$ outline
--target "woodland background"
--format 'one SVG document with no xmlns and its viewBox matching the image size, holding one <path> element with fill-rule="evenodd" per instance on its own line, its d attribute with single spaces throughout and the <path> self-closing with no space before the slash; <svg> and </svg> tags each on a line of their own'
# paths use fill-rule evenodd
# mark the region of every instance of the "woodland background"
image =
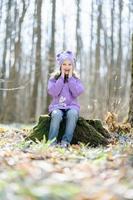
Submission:
<svg viewBox="0 0 133 200">
<path fill-rule="evenodd" d="M 127 116 L 129 107 L 129 94 L 131 78 L 131 36 L 133 28 L 133 1 L 131 0 L 67 0 L 0 0 L 0 118 L 1 122 L 32 122 L 41 114 L 47 113 L 49 98 L 47 94 L 47 81 L 51 72 L 59 67 L 56 65 L 55 58 L 56 54 L 64 50 L 70 50 L 74 52 L 77 58 L 76 70 L 80 73 L 81 79 L 85 87 L 85 93 L 80 97 L 81 111 L 81 115 L 87 118 L 104 118 L 107 111 L 112 111 L 118 113 L 120 119 L 124 119 Z"/>
<path fill-rule="evenodd" d="M 53 200 L 104 200 L 133 200 L 133 0 L 0 0 L 0 200 L 40 200 L 44 199 Z M 50 73 L 54 70 L 59 68 L 55 61 L 56 54 L 64 50 L 69 50 L 73 51 L 77 58 L 76 69 L 80 73 L 81 79 L 85 87 L 85 93 L 80 97 L 81 111 L 81 115 L 88 119 L 99 118 L 102 120 L 86 120 L 82 119 L 78 125 L 78 133 L 84 140 L 80 141 L 78 136 L 78 144 L 71 145 L 66 149 L 58 145 L 54 147 L 50 145 L 50 141 L 46 142 L 46 136 L 42 141 L 36 140 L 36 142 L 25 139 L 34 133 L 45 135 L 48 133 L 48 123 L 43 124 L 43 120 L 39 120 L 39 124 L 33 128 L 33 124 L 41 114 L 46 114 L 50 99 L 47 93 L 47 83 Z M 99 138 L 103 141 L 107 141 L 106 146 L 105 143 L 95 142 Z M 106 129 L 98 125 L 106 122 Z M 108 110 L 108 120 L 103 120 Z M 109 134 L 109 138 L 105 137 L 105 132 Z M 127 118 L 131 124 L 125 123 Z M 119 120 L 118 120 L 114 113 L 118 114 Z"/>
</svg>

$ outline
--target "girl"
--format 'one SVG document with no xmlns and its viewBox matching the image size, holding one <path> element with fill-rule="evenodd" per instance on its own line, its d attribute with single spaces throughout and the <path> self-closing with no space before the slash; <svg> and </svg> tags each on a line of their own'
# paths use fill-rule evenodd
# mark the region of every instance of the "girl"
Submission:
<svg viewBox="0 0 133 200">
<path fill-rule="evenodd" d="M 48 91 L 49 95 L 51 95 L 53 99 L 50 105 L 49 106 L 49 110 L 51 117 L 50 127 L 48 139 L 52 141 L 55 137 L 55 141 L 50 145 L 56 145 L 58 141 L 57 140 L 60 124 L 60 123 L 65 115 L 66 118 L 66 125 L 65 132 L 62 138 L 61 143 L 61 147 L 67 147 L 70 143 L 72 139 L 73 135 L 79 115 L 79 111 L 80 107 L 78 103 L 77 102 L 77 98 L 84 90 L 84 88 L 80 80 L 74 71 L 75 63 L 75 58 L 72 52 L 70 51 L 66 51 L 57 55 L 57 61 L 60 67 L 60 71 L 57 73 L 52 75 L 48 82 Z"/>
</svg>

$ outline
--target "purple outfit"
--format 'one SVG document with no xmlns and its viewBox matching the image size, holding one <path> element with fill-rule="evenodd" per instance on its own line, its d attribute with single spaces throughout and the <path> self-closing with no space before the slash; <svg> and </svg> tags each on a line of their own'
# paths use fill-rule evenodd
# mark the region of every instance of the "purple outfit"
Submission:
<svg viewBox="0 0 133 200">
<path fill-rule="evenodd" d="M 50 78 L 48 82 L 48 92 L 52 97 L 52 101 L 50 105 L 49 106 L 49 111 L 51 114 L 51 119 L 50 126 L 49 135 L 48 139 L 52 141 L 53 141 L 54 138 L 56 140 L 51 144 L 54 145 L 58 142 L 58 135 L 60 124 L 64 116 L 66 117 L 66 125 L 65 132 L 61 140 L 61 144 L 64 147 L 71 143 L 71 142 L 76 125 L 79 115 L 79 111 L 80 107 L 77 101 L 77 97 L 84 91 L 84 88 L 80 80 L 74 76 L 67 78 L 67 81 L 63 79 L 65 78 L 61 76 L 58 79 L 54 78 Z M 75 58 L 72 52 L 70 51 L 65 51 L 57 55 L 57 61 L 60 67 L 63 64 L 64 60 L 69 60 L 72 64 L 74 68 L 75 65 Z"/>
<path fill-rule="evenodd" d="M 76 109 L 78 112 L 80 108 L 80 107 L 77 101 L 77 97 L 84 91 L 84 88 L 80 80 L 81 79 L 76 78 L 72 76 L 73 77 L 68 78 L 68 82 L 65 82 L 64 84 L 64 79 L 61 75 L 57 80 L 54 78 L 49 79 L 48 86 L 48 93 L 54 98 L 49 106 L 49 112 L 51 112 L 56 109 L 65 109 L 63 110 L 72 109 Z"/>
</svg>

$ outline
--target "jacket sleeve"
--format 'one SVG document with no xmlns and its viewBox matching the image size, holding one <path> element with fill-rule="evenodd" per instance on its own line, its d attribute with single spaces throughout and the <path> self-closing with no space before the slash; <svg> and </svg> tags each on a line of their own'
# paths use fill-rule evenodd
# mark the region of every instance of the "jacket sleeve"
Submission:
<svg viewBox="0 0 133 200">
<path fill-rule="evenodd" d="M 62 76 L 60 78 L 56 80 L 57 79 L 49 79 L 48 84 L 48 94 L 52 96 L 53 97 L 57 97 L 60 93 L 64 85 L 64 80 Z"/>
<path fill-rule="evenodd" d="M 83 91 L 84 93 L 84 87 L 81 82 L 80 79 L 79 79 L 72 77 L 68 79 L 68 82 L 69 88 L 71 92 L 74 97 L 78 97 Z"/>
</svg>

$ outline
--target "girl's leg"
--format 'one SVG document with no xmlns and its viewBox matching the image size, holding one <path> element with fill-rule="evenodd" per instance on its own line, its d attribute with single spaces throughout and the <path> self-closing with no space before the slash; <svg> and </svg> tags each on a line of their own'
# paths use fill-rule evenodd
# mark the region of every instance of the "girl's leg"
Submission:
<svg viewBox="0 0 133 200">
<path fill-rule="evenodd" d="M 62 143 L 70 144 L 70 143 L 72 139 L 73 135 L 76 125 L 79 115 L 79 112 L 75 109 L 69 109 L 66 113 L 66 127 L 64 137 L 63 135 L 61 143 L 64 144 Z"/>
<path fill-rule="evenodd" d="M 61 110 L 57 109 L 55 110 L 51 113 L 51 117 L 50 128 L 49 133 L 48 140 L 53 140 L 55 138 L 56 140 L 58 135 L 61 119 L 62 121 L 63 113 Z"/>
</svg>

